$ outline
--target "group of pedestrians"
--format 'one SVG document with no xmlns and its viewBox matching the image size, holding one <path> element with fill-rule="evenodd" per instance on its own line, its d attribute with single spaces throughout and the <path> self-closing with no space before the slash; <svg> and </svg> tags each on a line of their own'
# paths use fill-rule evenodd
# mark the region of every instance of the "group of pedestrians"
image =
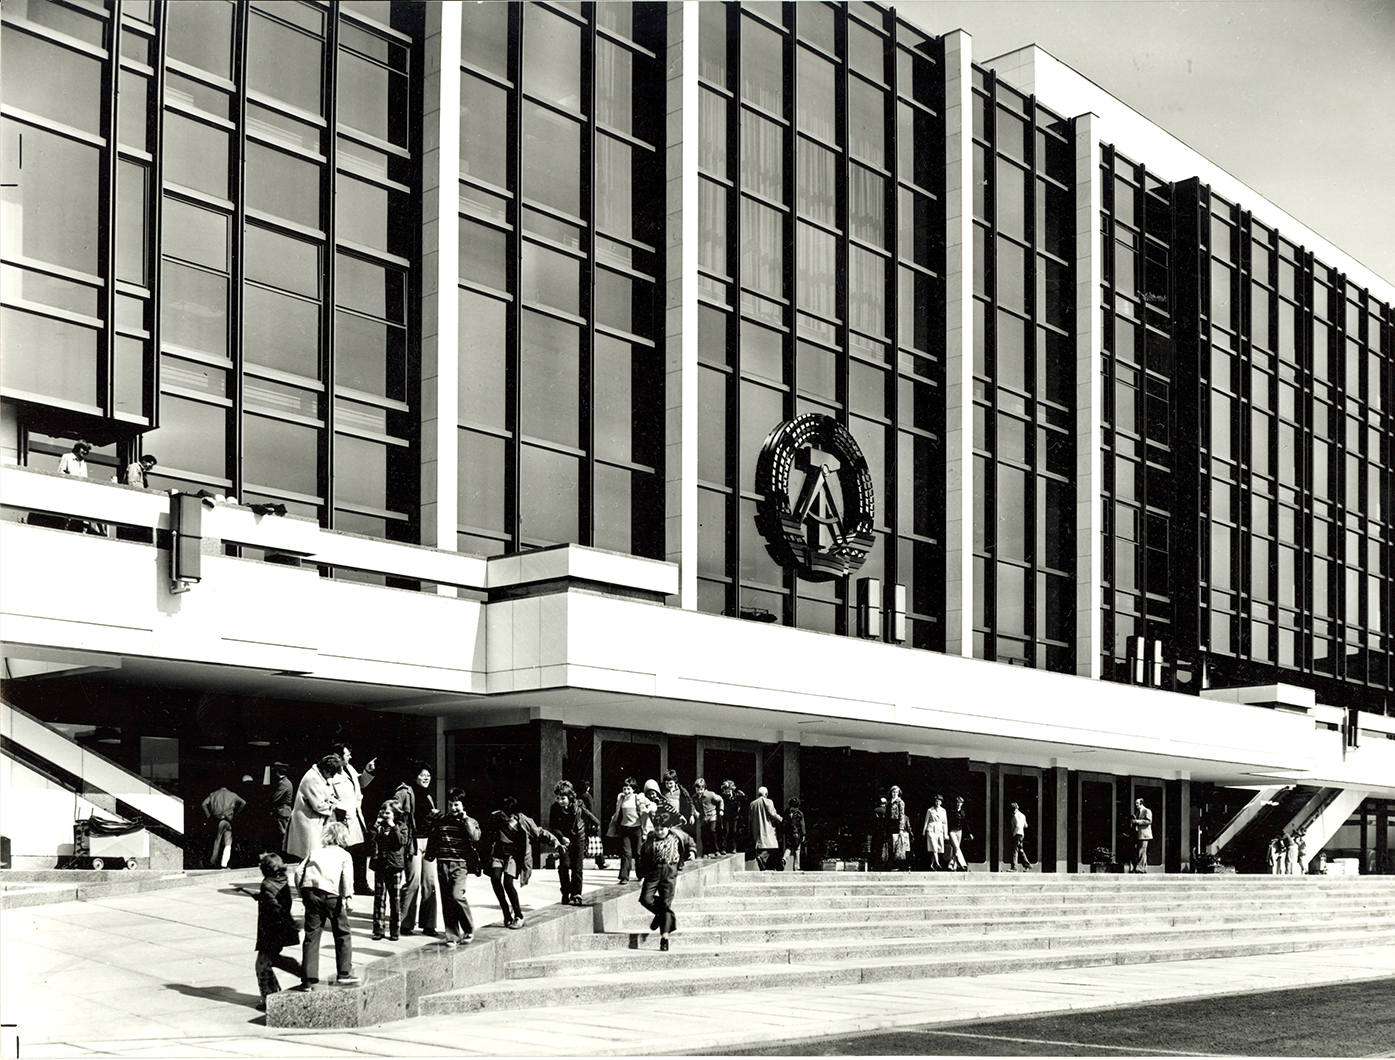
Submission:
<svg viewBox="0 0 1395 1060">
<path fill-rule="evenodd" d="M 956 795 L 953 808 L 946 808 L 943 795 L 936 793 L 925 813 L 920 831 L 927 864 L 932 871 L 969 871 L 962 844 L 974 837 L 966 833 L 965 799 Z M 910 871 L 914 857 L 913 826 L 900 786 L 892 785 L 887 796 L 879 798 L 873 813 L 877 823 L 871 841 L 871 854 L 882 868 L 893 871 Z M 1016 839 L 1025 839 L 1026 819 L 1013 803 L 1013 829 Z M 1030 868 L 1020 843 L 1015 841 L 1014 866 L 1018 857 Z"/>
<path fill-rule="evenodd" d="M 1307 845 L 1305 829 L 1298 828 L 1287 832 L 1281 832 L 1272 838 L 1267 849 L 1267 861 L 1270 874 L 1300 875 L 1306 873 L 1307 859 Z"/>
</svg>

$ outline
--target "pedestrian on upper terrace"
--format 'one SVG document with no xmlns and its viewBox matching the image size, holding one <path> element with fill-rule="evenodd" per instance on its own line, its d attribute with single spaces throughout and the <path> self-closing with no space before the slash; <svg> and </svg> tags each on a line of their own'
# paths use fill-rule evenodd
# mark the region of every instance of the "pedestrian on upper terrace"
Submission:
<svg viewBox="0 0 1395 1060">
<path fill-rule="evenodd" d="M 278 853 L 261 854 L 259 863 L 263 878 L 257 895 L 258 907 L 255 972 L 261 997 L 255 1008 L 265 1012 L 267 996 L 281 990 L 274 969 L 279 968 L 299 978 L 302 973 L 301 962 L 282 953 L 283 948 L 300 945 L 299 931 L 292 916 L 292 900 L 285 864 Z"/>
<path fill-rule="evenodd" d="M 479 824 L 465 812 L 463 791 L 453 788 L 447 795 L 447 812 L 433 819 L 425 853 L 425 860 L 436 862 L 445 931 L 445 946 L 451 947 L 472 941 L 473 934 L 473 916 L 466 892 L 468 874 L 481 875 L 481 860 L 478 848 L 482 833 Z"/>
<path fill-rule="evenodd" d="M 279 838 L 279 851 L 284 854 L 286 849 L 287 835 L 295 798 L 295 788 L 288 775 L 290 766 L 283 762 L 277 762 L 272 765 L 273 787 L 270 798 L 270 810 Z"/>
<path fill-rule="evenodd" d="M 524 920 L 517 888 L 527 884 L 531 875 L 534 844 L 541 841 L 556 845 L 556 837 L 549 831 L 541 828 L 529 817 L 517 811 L 517 799 L 510 795 L 504 797 L 501 808 L 493 813 L 489 819 L 485 841 L 490 863 L 491 883 L 504 917 L 504 927 L 516 929 L 522 927 Z"/>
<path fill-rule="evenodd" d="M 672 908 L 677 878 L 685 859 L 691 855 L 692 840 L 682 829 L 678 814 L 665 804 L 656 808 L 652 820 L 654 828 L 645 839 L 640 856 L 641 889 L 639 903 L 654 915 L 649 928 L 660 932 L 660 952 L 669 950 L 669 937 L 678 927 Z"/>
<path fill-rule="evenodd" d="M 926 848 L 932 870 L 941 870 L 945 868 L 944 859 L 946 841 L 948 837 L 948 815 L 943 804 L 943 796 L 937 793 L 933 797 L 932 805 L 927 809 L 923 826 L 923 833 L 926 843 Z"/>
<path fill-rule="evenodd" d="M 1011 858 L 1007 867 L 1007 871 L 1015 871 L 1019 863 L 1025 870 L 1030 870 L 1032 865 L 1025 852 L 1025 838 L 1028 825 L 1026 817 L 1020 809 L 1018 803 L 1012 802 L 1010 806 L 1010 823 L 1013 846 Z"/>
<path fill-rule="evenodd" d="M 554 788 L 554 803 L 549 811 L 548 828 L 557 839 L 557 866 L 562 903 L 580 905 L 583 880 L 583 860 L 586 854 L 588 833 L 599 828 L 600 822 L 577 799 L 574 787 L 570 782 L 562 780 Z"/>
<path fill-rule="evenodd" d="M 357 985 L 360 981 L 353 971 L 353 952 L 349 908 L 352 891 L 352 861 L 345 846 L 348 836 L 346 825 L 332 820 L 324 826 L 320 845 L 310 852 L 296 872 L 296 882 L 305 911 L 301 990 L 313 990 L 318 983 L 319 952 L 324 926 L 329 926 L 334 939 L 338 986 Z"/>
<path fill-rule="evenodd" d="M 697 813 L 695 799 L 679 782 L 677 772 L 669 768 L 663 775 L 661 789 L 661 800 L 679 815 L 681 827 L 690 838 L 696 834 Z"/>
<path fill-rule="evenodd" d="M 1294 837 L 1294 843 L 1296 870 L 1297 874 L 1305 874 L 1307 870 L 1307 846 L 1305 829 L 1298 829 Z"/>
<path fill-rule="evenodd" d="M 699 820 L 696 841 L 698 857 L 712 857 L 722 852 L 721 834 L 725 812 L 725 801 L 721 795 L 707 789 L 705 779 L 700 777 L 694 783 L 694 791 L 693 795 Z"/>
<path fill-rule="evenodd" d="M 789 800 L 782 827 L 782 834 L 784 849 L 782 859 L 785 869 L 792 871 L 801 871 L 801 852 L 805 842 L 807 833 L 804 813 L 800 807 L 800 800 L 795 796 Z"/>
<path fill-rule="evenodd" d="M 391 941 L 399 938 L 401 888 L 408 850 L 412 845 L 409 824 L 401 817 L 397 800 L 389 799 L 381 805 L 371 833 L 372 854 L 370 860 L 374 875 L 373 940 L 380 940 L 386 935 Z"/>
<path fill-rule="evenodd" d="M 965 835 L 967 816 L 964 808 L 965 802 L 963 796 L 955 796 L 955 806 L 947 812 L 947 833 L 950 845 L 949 869 L 968 872 L 968 864 L 963 852 L 962 845 L 965 838 L 972 840 L 972 834 Z"/>
<path fill-rule="evenodd" d="M 1153 838 L 1152 826 L 1153 814 L 1141 798 L 1136 798 L 1131 823 L 1135 844 L 1135 854 L 1131 871 L 1135 873 L 1147 873 L 1147 853 L 1149 841 Z"/>
<path fill-rule="evenodd" d="M 776 862 L 780 853 L 780 844 L 776 826 L 783 822 L 783 818 L 776 809 L 774 803 L 768 796 L 768 789 L 762 786 L 757 789 L 757 797 L 749 804 L 749 816 L 751 845 L 755 853 L 755 863 L 758 870 L 776 870 L 780 867 Z"/>
<path fill-rule="evenodd" d="M 1270 874 L 1281 874 L 1283 870 L 1283 862 L 1284 854 L 1282 836 L 1274 836 L 1267 845 L 1266 856 Z"/>
<path fill-rule="evenodd" d="M 430 824 L 437 811 L 429 790 L 432 778 L 431 769 L 423 763 L 415 763 L 412 778 L 399 784 L 394 794 L 403 818 L 407 822 L 412 841 L 408 848 L 402 903 L 401 935 L 411 935 L 419 923 L 422 933 L 437 938 L 435 869 L 424 856 Z"/>
<path fill-rule="evenodd" d="M 366 848 L 367 828 L 363 810 L 363 788 L 372 783 L 377 759 L 369 760 L 362 775 L 352 765 L 353 748 L 350 743 L 342 742 L 333 747 L 344 763 L 343 771 L 332 779 L 332 786 L 340 803 L 335 817 L 347 826 L 349 835 L 349 849 L 354 866 L 354 894 L 371 895 L 375 892 L 368 886 L 366 866 L 368 852 Z"/>
<path fill-rule="evenodd" d="M 619 840 L 620 856 L 619 883 L 628 883 L 632 872 L 642 838 L 642 812 L 647 801 L 637 791 L 637 783 L 633 777 L 626 777 L 617 798 L 614 812 L 608 824 L 607 834 Z"/>
<path fill-rule="evenodd" d="M 721 784 L 721 797 L 724 801 L 725 811 L 721 836 L 721 854 L 732 854 L 738 852 L 738 847 L 745 841 L 743 816 L 742 811 L 748 804 L 748 796 L 729 778 Z"/>
<path fill-rule="evenodd" d="M 246 805 L 245 799 L 224 785 L 209 794 L 200 804 L 205 816 L 212 823 L 215 830 L 209 864 L 211 868 L 228 868 L 233 848 L 232 820 Z"/>
<path fill-rule="evenodd" d="M 1298 834 L 1296 831 L 1289 834 L 1285 851 L 1286 861 L 1285 874 L 1300 874 L 1299 861 L 1299 853 Z"/>
<path fill-rule="evenodd" d="M 286 840 L 287 852 L 294 857 L 302 860 L 321 845 L 325 826 L 333 820 L 335 811 L 340 804 L 332 781 L 343 771 L 343 761 L 337 754 L 328 754 L 310 767 L 303 776 L 297 789 Z"/>
<path fill-rule="evenodd" d="M 890 789 L 887 810 L 887 839 L 886 848 L 887 868 L 899 871 L 908 871 L 910 862 L 910 823 L 900 786 L 893 785 Z"/>
</svg>

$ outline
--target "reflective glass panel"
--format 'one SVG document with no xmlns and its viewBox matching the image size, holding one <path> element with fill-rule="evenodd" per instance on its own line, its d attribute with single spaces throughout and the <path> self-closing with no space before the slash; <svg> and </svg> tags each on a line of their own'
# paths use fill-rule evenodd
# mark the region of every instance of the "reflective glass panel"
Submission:
<svg viewBox="0 0 1395 1060">
<path fill-rule="evenodd" d="M 98 332 L 94 329 L 5 307 L 0 314 L 4 335 L 4 357 L 0 359 L 0 382 L 5 388 L 93 407 L 97 405 L 97 348 Z"/>
<path fill-rule="evenodd" d="M 221 0 L 181 0 L 180 3 L 168 5 L 167 52 L 169 57 L 225 78 L 231 77 L 231 53 L 233 6 Z"/>
<path fill-rule="evenodd" d="M 227 358 L 227 317 L 228 281 L 226 276 L 195 269 L 167 260 L 163 268 L 161 308 L 162 342 Z"/>
<path fill-rule="evenodd" d="M 633 236 L 632 198 L 633 180 L 631 149 L 629 145 L 601 134 L 596 136 L 595 145 L 596 183 L 595 194 L 596 224 L 599 229 L 626 238 Z"/>
<path fill-rule="evenodd" d="M 461 420 L 501 429 L 507 426 L 507 376 L 506 303 L 463 289 L 460 293 L 459 361 L 459 416 Z"/>
<path fill-rule="evenodd" d="M 353 53 L 340 49 L 336 101 L 338 108 L 338 121 L 342 124 L 399 146 L 406 146 L 409 124 L 402 119 L 407 103 L 407 80 Z"/>
<path fill-rule="evenodd" d="M 486 181 L 501 187 L 507 187 L 508 134 L 507 123 L 507 95 L 505 90 L 468 74 L 461 74 L 460 144 L 460 175 Z"/>
<path fill-rule="evenodd" d="M 501 76 L 508 76 L 509 9 L 511 5 L 487 3 L 483 4 L 462 4 L 459 9 L 462 17 L 462 59 L 466 62 Z"/>
<path fill-rule="evenodd" d="M 319 304 L 253 285 L 248 283 L 244 290 L 244 358 L 250 364 L 274 368 L 314 379 L 319 378 Z"/>
<path fill-rule="evenodd" d="M 577 24 L 536 4 L 529 4 L 524 10 L 524 35 L 523 86 L 525 92 L 533 97 L 573 111 L 583 110 L 580 92 L 581 64 L 581 30 Z"/>
<path fill-rule="evenodd" d="M 798 107 L 797 124 L 799 129 L 814 139 L 832 144 L 838 143 L 837 135 L 835 95 L 835 67 L 831 62 L 801 47 L 798 51 Z"/>
<path fill-rule="evenodd" d="M 320 167 L 304 160 L 249 141 L 246 146 L 246 204 L 249 208 L 263 211 L 314 228 L 320 228 Z M 340 209 L 341 223 L 352 218 L 352 212 Z"/>
<path fill-rule="evenodd" d="M 519 515 L 522 535 L 527 541 L 539 543 L 575 542 L 579 539 L 580 462 L 576 457 L 524 444 L 521 448 Z"/>
<path fill-rule="evenodd" d="M 322 74 L 324 45 L 321 40 L 253 13 L 249 17 L 247 55 L 247 84 L 251 91 L 277 99 L 314 114 L 322 113 Z M 296 5 L 278 5 L 277 10 L 293 9 Z"/>
<path fill-rule="evenodd" d="M 522 398 L 520 430 L 525 435 L 573 446 L 580 445 L 579 329 L 573 325 L 525 310 L 522 321 L 522 339 L 519 358 L 519 385 Z"/>
<path fill-rule="evenodd" d="M 885 134 L 886 117 L 885 113 L 886 97 L 882 91 L 857 79 L 849 79 L 848 91 L 849 109 L 848 119 L 849 135 L 849 148 L 851 155 L 880 168 L 886 165 Z"/>
<path fill-rule="evenodd" d="M 259 227 L 248 225 L 244 234 L 245 272 L 247 278 L 313 297 L 318 297 L 320 289 L 320 247 L 315 244 L 281 235 Z"/>
<path fill-rule="evenodd" d="M 523 115 L 523 156 L 522 191 L 525 197 L 576 216 L 581 214 L 580 191 L 580 142 L 581 126 L 574 121 L 540 106 L 525 103 Z"/>
<path fill-rule="evenodd" d="M 0 196 L 0 246 L 6 256 L 26 257 L 96 275 L 98 271 L 98 172 L 100 157 L 98 149 L 42 130 L 4 120 L 0 165 L 4 172 Z"/>
<path fill-rule="evenodd" d="M 526 241 L 522 245 L 520 268 L 521 297 L 527 302 L 544 305 L 574 314 L 579 312 L 580 284 L 580 260 Z"/>
<path fill-rule="evenodd" d="M 405 381 L 404 375 L 405 335 L 402 329 L 342 312 L 336 315 L 335 383 L 339 385 L 400 400 L 403 396 Z"/>
<path fill-rule="evenodd" d="M 243 476 L 245 484 L 277 491 L 283 490 L 313 496 L 318 496 L 317 459 L 319 429 L 256 415 L 243 415 Z"/>
<path fill-rule="evenodd" d="M 631 51 L 603 39 L 598 39 L 595 62 L 597 121 L 626 133 L 633 133 L 632 69 L 633 59 Z M 625 5 L 613 4 L 602 7 L 620 7 Z"/>
<path fill-rule="evenodd" d="M 0 91 L 7 105 L 95 134 L 101 131 L 101 61 L 15 29 L 6 29 L 4 46 L 4 61 L 0 68 Z M 61 91 L 52 90 L 57 85 L 63 86 Z"/>
<path fill-rule="evenodd" d="M 144 451 L 157 453 L 162 467 L 221 479 L 227 476 L 226 446 L 227 442 L 227 408 L 170 395 L 163 395 L 160 404 L 160 428 L 144 436 Z"/>
<path fill-rule="evenodd" d="M 776 115 L 783 114 L 783 39 L 780 34 L 750 18 L 741 18 L 741 93 L 743 98 Z"/>
<path fill-rule="evenodd" d="M 457 494 L 459 499 L 458 525 L 475 527 L 485 530 L 503 531 L 505 527 L 505 444 L 504 440 L 461 429 L 458 436 Z"/>
<path fill-rule="evenodd" d="M 164 180 L 224 199 L 229 198 L 229 138 L 226 132 L 167 110 L 164 125 Z"/>
<path fill-rule="evenodd" d="M 383 443 L 336 433 L 334 440 L 335 473 L 334 482 L 335 502 L 353 504 L 380 509 L 388 509 L 387 483 L 389 446 Z"/>
</svg>

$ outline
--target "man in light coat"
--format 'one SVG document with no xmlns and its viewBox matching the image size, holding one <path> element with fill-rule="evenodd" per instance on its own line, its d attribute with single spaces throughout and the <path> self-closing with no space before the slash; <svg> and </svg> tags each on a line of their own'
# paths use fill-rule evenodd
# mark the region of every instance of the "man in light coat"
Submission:
<svg viewBox="0 0 1395 1060">
<path fill-rule="evenodd" d="M 325 756 L 304 774 L 298 787 L 286 839 L 287 853 L 298 859 L 303 859 L 322 846 L 324 826 L 333 820 L 335 811 L 341 806 L 333 785 L 334 778 L 342 772 L 343 762 L 339 755 L 331 754 Z"/>
<path fill-rule="evenodd" d="M 762 785 L 757 791 L 757 796 L 749 805 L 750 830 L 756 865 L 759 870 L 766 870 L 772 868 L 771 860 L 778 856 L 780 842 L 776 826 L 784 821 L 773 802 L 768 796 L 768 789 Z"/>
<path fill-rule="evenodd" d="M 1135 873 L 1147 873 L 1147 853 L 1149 841 L 1153 836 L 1152 827 L 1153 815 L 1141 797 L 1135 800 L 1132 822 L 1135 844 L 1135 856 L 1131 871 Z"/>
</svg>

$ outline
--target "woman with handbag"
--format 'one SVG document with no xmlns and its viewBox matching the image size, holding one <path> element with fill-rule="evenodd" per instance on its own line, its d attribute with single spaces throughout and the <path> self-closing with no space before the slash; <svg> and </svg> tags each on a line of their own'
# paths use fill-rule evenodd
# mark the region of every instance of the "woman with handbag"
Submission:
<svg viewBox="0 0 1395 1060">
<path fill-rule="evenodd" d="M 888 840 L 887 844 L 888 862 L 887 869 L 897 871 L 909 871 L 910 831 L 906 807 L 899 786 L 894 785 L 890 788 L 887 815 Z"/>
</svg>

